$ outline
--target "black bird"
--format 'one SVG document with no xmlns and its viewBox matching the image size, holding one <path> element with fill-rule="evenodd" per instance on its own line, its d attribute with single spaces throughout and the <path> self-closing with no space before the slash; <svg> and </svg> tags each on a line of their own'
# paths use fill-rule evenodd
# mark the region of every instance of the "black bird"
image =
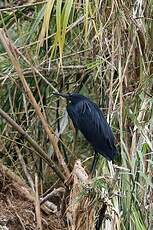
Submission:
<svg viewBox="0 0 153 230">
<path fill-rule="evenodd" d="M 87 140 L 92 146 L 95 152 L 94 159 L 92 165 L 92 171 L 94 170 L 98 159 L 98 153 L 102 154 L 108 161 L 113 161 L 117 158 L 118 154 L 117 150 L 114 143 L 114 136 L 111 129 L 104 116 L 102 112 L 97 105 L 88 98 L 79 94 L 75 93 L 69 94 L 58 93 L 54 93 L 54 95 L 61 96 L 67 99 L 68 101 L 67 110 L 68 114 L 71 119 L 76 130 L 80 130 L 81 132 Z"/>
</svg>

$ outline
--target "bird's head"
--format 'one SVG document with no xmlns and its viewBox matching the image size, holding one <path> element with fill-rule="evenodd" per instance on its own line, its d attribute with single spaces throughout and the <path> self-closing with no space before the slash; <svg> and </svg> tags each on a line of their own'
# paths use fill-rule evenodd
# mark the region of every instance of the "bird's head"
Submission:
<svg viewBox="0 0 153 230">
<path fill-rule="evenodd" d="M 79 103 L 78 102 L 86 99 L 86 97 L 84 97 L 84 96 L 77 93 L 69 93 L 67 94 L 54 92 L 53 94 L 57 96 L 60 96 L 67 99 L 67 101 L 73 104 Z"/>
</svg>

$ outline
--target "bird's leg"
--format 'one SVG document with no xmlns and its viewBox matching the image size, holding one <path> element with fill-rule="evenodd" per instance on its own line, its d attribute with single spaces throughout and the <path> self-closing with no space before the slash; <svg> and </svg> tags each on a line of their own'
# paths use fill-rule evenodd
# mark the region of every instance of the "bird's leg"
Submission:
<svg viewBox="0 0 153 230">
<path fill-rule="evenodd" d="M 98 162 L 99 156 L 98 152 L 95 151 L 94 156 L 93 162 L 92 163 L 91 170 L 90 174 L 93 175 L 94 174 L 97 162 Z"/>
</svg>

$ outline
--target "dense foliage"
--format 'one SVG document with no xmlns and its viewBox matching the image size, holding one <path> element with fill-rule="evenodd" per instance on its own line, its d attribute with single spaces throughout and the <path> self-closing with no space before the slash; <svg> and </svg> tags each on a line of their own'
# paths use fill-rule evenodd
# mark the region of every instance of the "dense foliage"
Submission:
<svg viewBox="0 0 153 230">
<path fill-rule="evenodd" d="M 121 153 L 123 162 L 122 167 L 128 170 L 121 170 L 116 191 L 119 195 L 110 199 L 116 214 L 114 221 L 105 221 L 103 228 L 115 225 L 114 229 L 153 229 L 153 177 L 153 135 L 153 52 L 153 0 L 120 1 L 98 0 L 91 1 L 87 0 L 82 1 L 78 0 L 12 1 L 2 1 L 0 5 L 0 62 L 0 108 L 12 117 L 42 148 L 54 161 L 66 177 L 66 170 L 60 164 L 60 157 L 54 154 L 55 150 L 51 137 L 49 138 L 39 114 L 40 110 L 50 128 L 51 132 L 61 137 L 58 143 L 60 153 L 67 165 L 67 159 L 73 168 L 75 160 L 79 158 L 83 162 L 83 166 L 89 170 L 93 151 L 80 133 L 74 147 L 74 130 L 65 113 L 65 101 L 57 98 L 51 93 L 57 90 L 61 92 L 78 92 L 89 97 L 98 104 L 103 111 L 114 132 L 117 147 Z M 4 119 L 0 119 L 0 156 L 4 163 L 22 177 L 25 177 L 20 155 L 33 179 L 34 171 L 38 172 L 42 190 L 46 190 L 58 179 L 42 161 L 42 160 L 34 154 L 31 146 L 24 137 L 8 124 Z M 108 183 L 99 180 L 99 176 L 110 177 L 112 168 L 105 159 L 101 157 L 97 169 L 96 177 L 91 185 L 95 193 L 103 188 L 108 189 Z M 26 81 L 39 107 L 34 107 L 32 99 L 27 93 Z M 86 195 L 82 192 L 82 196 Z"/>
</svg>

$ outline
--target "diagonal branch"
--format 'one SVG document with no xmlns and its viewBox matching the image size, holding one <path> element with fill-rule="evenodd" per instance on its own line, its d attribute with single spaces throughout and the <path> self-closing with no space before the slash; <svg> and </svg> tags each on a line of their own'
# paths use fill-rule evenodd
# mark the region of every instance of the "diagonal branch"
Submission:
<svg viewBox="0 0 153 230">
<path fill-rule="evenodd" d="M 42 148 L 38 145 L 36 141 L 35 141 L 28 135 L 26 131 L 23 130 L 21 126 L 20 126 L 6 113 L 0 108 L 0 116 L 4 118 L 9 124 L 17 130 L 20 134 L 24 136 L 24 137 L 31 145 L 35 150 L 36 151 L 35 153 L 45 161 L 53 170 L 61 180 L 64 184 L 65 179 L 64 175 L 62 173 L 57 167 L 53 161 L 49 158 Z"/>
<path fill-rule="evenodd" d="M 19 53 L 17 49 L 7 37 L 3 29 L 0 29 L 0 39 L 7 52 L 10 59 L 22 83 L 25 93 L 25 94 L 30 102 L 33 106 L 37 115 L 41 121 L 45 131 L 46 131 L 47 134 L 50 142 L 53 147 L 54 151 L 55 152 L 58 159 L 59 163 L 63 168 L 63 170 L 66 176 L 69 177 L 70 173 L 64 160 L 62 155 L 60 151 L 57 143 L 57 139 L 55 135 L 54 136 L 54 131 L 49 127 L 47 122 L 45 118 L 41 112 L 41 110 L 34 97 L 29 86 L 26 81 L 19 63 L 18 59 Z"/>
</svg>

